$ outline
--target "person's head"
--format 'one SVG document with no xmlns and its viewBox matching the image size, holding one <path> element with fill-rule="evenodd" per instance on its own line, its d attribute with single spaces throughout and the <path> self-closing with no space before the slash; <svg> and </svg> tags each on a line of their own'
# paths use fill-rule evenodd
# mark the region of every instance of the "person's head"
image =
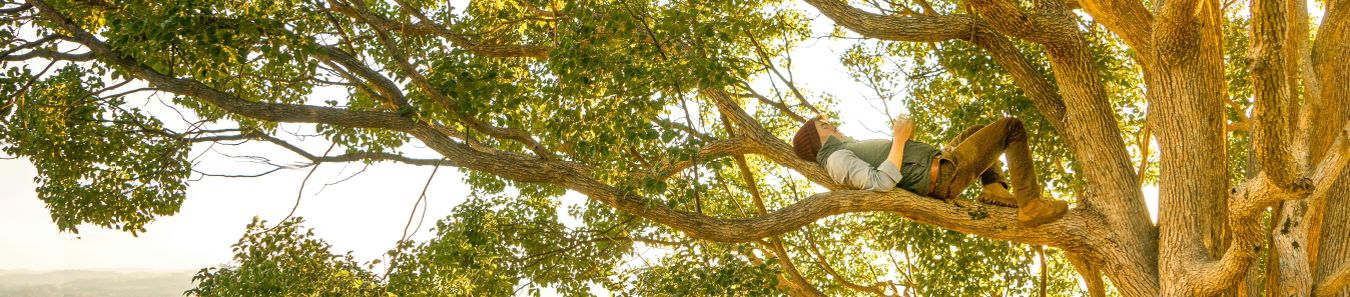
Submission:
<svg viewBox="0 0 1350 297">
<path fill-rule="evenodd" d="M 819 151 L 822 145 L 830 136 L 834 136 L 843 139 L 844 135 L 838 131 L 836 126 L 821 116 L 818 116 L 809 120 L 802 125 L 794 136 L 793 141 L 794 152 L 799 157 L 806 160 L 812 161 L 816 161 L 816 155 Z"/>
</svg>

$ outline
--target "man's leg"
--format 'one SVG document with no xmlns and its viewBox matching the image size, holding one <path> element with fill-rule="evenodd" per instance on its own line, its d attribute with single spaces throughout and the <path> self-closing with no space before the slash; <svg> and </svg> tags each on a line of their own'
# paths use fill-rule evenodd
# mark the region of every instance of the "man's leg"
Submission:
<svg viewBox="0 0 1350 297">
<path fill-rule="evenodd" d="M 979 176 L 980 177 L 981 185 L 988 189 L 988 185 L 995 183 L 999 183 L 1003 193 L 991 193 L 1000 195 L 1005 194 L 1010 186 L 1004 176 L 1002 163 L 996 158 L 990 166 L 983 171 Z M 943 153 L 949 154 L 962 142 L 978 131 L 986 127 L 986 125 L 972 125 L 966 129 L 950 141 L 943 149 Z M 986 201 L 1002 205 L 1016 207 L 1009 193 L 1006 199 L 997 198 L 1008 201 Z"/>
<path fill-rule="evenodd" d="M 950 143 L 956 144 L 944 150 L 944 156 L 954 161 L 956 165 L 949 184 L 948 193 L 938 193 L 947 198 L 955 197 L 978 177 L 981 179 L 982 184 L 1005 181 L 999 172 L 999 157 L 1007 148 L 1019 146 L 1026 148 L 1025 134 L 1020 121 L 1014 118 L 1004 118 L 989 125 L 969 127 Z M 1024 150 L 1027 159 L 1026 166 L 1017 166 L 1020 160 L 1010 151 L 1008 157 L 1016 184 L 1013 184 L 1016 192 L 1031 193 L 1038 191 L 1035 176 L 1029 161 L 1029 150 Z M 1017 169 L 1027 169 L 1029 174 L 1024 178 Z"/>
<path fill-rule="evenodd" d="M 1019 220 L 1029 224 L 1038 224 L 1055 220 L 1064 213 L 1065 205 L 1060 201 L 1046 202 L 1040 200 L 1040 187 L 1035 174 L 1030 151 L 1021 121 L 1015 118 L 1004 118 L 977 130 L 965 137 L 960 137 L 959 143 L 951 150 L 949 158 L 955 161 L 954 173 L 948 182 L 947 192 L 938 194 L 949 198 L 955 196 L 979 176 L 983 182 L 991 183 L 1002 180 L 995 170 L 990 167 L 997 163 L 1000 152 L 1007 155 L 1010 177 L 1012 177 L 1013 195 L 1019 207 Z"/>
</svg>

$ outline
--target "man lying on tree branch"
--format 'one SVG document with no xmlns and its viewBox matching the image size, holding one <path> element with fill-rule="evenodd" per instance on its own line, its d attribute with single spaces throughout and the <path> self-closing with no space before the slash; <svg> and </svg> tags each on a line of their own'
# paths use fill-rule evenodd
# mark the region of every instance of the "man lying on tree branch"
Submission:
<svg viewBox="0 0 1350 297">
<path fill-rule="evenodd" d="M 989 125 L 976 125 L 967 129 L 949 143 L 944 151 L 931 145 L 909 140 L 913 134 L 915 124 L 911 119 L 904 117 L 894 120 L 892 126 L 894 140 L 877 139 L 860 141 L 851 139 L 838 131 L 837 127 L 820 116 L 806 122 L 794 136 L 793 143 L 796 156 L 822 164 L 832 181 L 860 189 L 882 192 L 898 187 L 922 195 L 944 200 L 952 200 L 979 176 L 983 189 L 978 201 L 992 204 L 1018 207 L 1018 221 L 1024 225 L 1033 226 L 1053 221 L 1063 216 L 1067 209 L 1066 202 L 1053 200 L 1045 201 L 1040 198 L 1040 187 L 1033 168 L 1031 155 L 1022 123 L 1018 118 L 1004 118 Z M 999 160 L 999 154 L 1007 153 L 1014 191 L 1010 194 Z"/>
</svg>

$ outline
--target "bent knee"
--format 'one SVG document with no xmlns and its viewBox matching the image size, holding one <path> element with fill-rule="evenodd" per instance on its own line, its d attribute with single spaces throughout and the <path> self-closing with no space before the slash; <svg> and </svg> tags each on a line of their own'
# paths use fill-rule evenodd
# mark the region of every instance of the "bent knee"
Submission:
<svg viewBox="0 0 1350 297">
<path fill-rule="evenodd" d="M 1004 117 L 997 122 L 997 124 L 1004 127 L 1009 137 L 1009 141 L 1025 140 L 1026 139 L 1024 123 L 1019 118 L 1015 117 Z"/>
</svg>

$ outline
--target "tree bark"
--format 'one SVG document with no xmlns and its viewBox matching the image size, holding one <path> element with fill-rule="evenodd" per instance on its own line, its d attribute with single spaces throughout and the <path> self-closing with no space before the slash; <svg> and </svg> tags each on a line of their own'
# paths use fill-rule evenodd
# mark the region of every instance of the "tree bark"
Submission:
<svg viewBox="0 0 1350 297">
<path fill-rule="evenodd" d="M 1155 47 L 1150 60 L 1158 74 L 1148 76 L 1149 124 L 1158 132 L 1160 149 L 1159 214 L 1160 235 L 1159 244 L 1159 274 L 1162 296 L 1188 296 L 1212 294 L 1219 292 L 1196 292 L 1203 288 L 1213 289 L 1224 284 L 1217 280 L 1207 280 L 1200 274 L 1224 247 L 1226 234 L 1227 161 L 1223 111 L 1225 101 L 1221 42 L 1220 13 L 1217 2 L 1209 1 L 1201 2 L 1180 0 L 1165 2 L 1154 25 L 1153 43 Z"/>
<path fill-rule="evenodd" d="M 1087 288 L 1088 296 L 1093 297 L 1105 297 L 1105 285 L 1098 267 L 1094 266 L 1094 264 L 1080 256 L 1066 252 L 1066 257 L 1077 271 L 1082 278 Z"/>
<path fill-rule="evenodd" d="M 1258 124 L 1251 128 L 1253 152 L 1262 174 L 1274 180 L 1277 186 L 1286 187 L 1292 184 L 1298 171 L 1294 162 L 1290 137 L 1293 119 L 1287 116 L 1292 113 L 1291 102 L 1298 91 L 1298 63 L 1301 42 L 1288 36 L 1298 25 L 1291 25 L 1289 8 L 1288 1 L 1253 0 L 1251 6 L 1252 12 L 1251 45 L 1249 69 L 1253 77 L 1254 104 L 1252 119 Z M 1270 235 L 1272 254 L 1276 256 L 1268 260 L 1271 278 L 1266 285 L 1267 295 L 1277 296 L 1307 296 L 1310 292 L 1311 283 L 1305 249 L 1300 249 L 1297 242 L 1306 236 L 1305 228 L 1295 227 L 1303 224 L 1302 217 L 1306 210 L 1306 204 L 1301 201 L 1286 201 L 1279 204 L 1280 209 L 1272 218 L 1273 231 Z"/>
<path fill-rule="evenodd" d="M 1312 50 L 1312 62 L 1320 83 L 1321 93 L 1313 109 L 1316 113 L 1312 141 L 1309 145 L 1309 160 L 1318 160 L 1332 154 L 1329 150 L 1342 148 L 1332 148 L 1328 140 L 1321 137 L 1342 133 L 1347 117 L 1344 106 L 1350 102 L 1350 69 L 1350 29 L 1350 1 L 1344 0 L 1326 1 L 1327 9 Z M 1350 267 L 1350 186 L 1346 182 L 1350 173 L 1342 172 L 1340 179 L 1326 197 L 1310 197 L 1309 204 L 1308 258 L 1312 267 L 1314 284 L 1322 285 L 1333 279 L 1334 273 Z M 1350 291 L 1342 289 L 1338 293 L 1318 292 L 1320 296 L 1350 296 Z"/>
</svg>

